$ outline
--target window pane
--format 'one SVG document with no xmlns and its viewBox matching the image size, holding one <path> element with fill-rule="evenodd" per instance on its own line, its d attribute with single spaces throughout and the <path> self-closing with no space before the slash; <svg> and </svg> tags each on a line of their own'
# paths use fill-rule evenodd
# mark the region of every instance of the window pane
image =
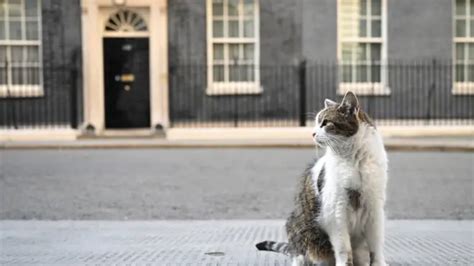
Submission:
<svg viewBox="0 0 474 266">
<path fill-rule="evenodd" d="M 230 65 L 229 68 L 229 81 L 249 81 L 249 66 L 243 65 Z"/>
<path fill-rule="evenodd" d="M 39 68 L 35 67 L 30 67 L 25 69 L 24 69 L 26 77 L 25 82 L 25 84 L 35 85 L 36 84 L 40 84 L 39 73 Z"/>
<path fill-rule="evenodd" d="M 7 72 L 5 67 L 1 65 L 0 66 L 0 84 L 7 84 Z"/>
<path fill-rule="evenodd" d="M 251 65 L 253 66 L 247 66 L 247 69 L 248 77 L 247 77 L 249 81 L 255 81 L 255 70 L 256 70 L 255 66 Z"/>
<path fill-rule="evenodd" d="M 474 37 L 474 21 L 472 18 L 470 21 L 470 35 L 468 36 L 473 37 Z M 474 6 L 473 7 L 474 9 Z"/>
<path fill-rule="evenodd" d="M 360 14 L 365 16 L 367 13 L 367 0 L 360 0 L 359 9 L 360 7 Z"/>
<path fill-rule="evenodd" d="M 0 0 L 0 17 L 3 18 L 5 14 L 5 5 L 4 7 L 5 0 Z"/>
<path fill-rule="evenodd" d="M 6 59 L 6 48 L 7 50 L 6 46 L 0 46 L 0 65 L 5 63 Z"/>
<path fill-rule="evenodd" d="M 381 37 L 381 20 L 377 19 L 373 19 L 375 20 L 372 20 L 372 37 Z"/>
<path fill-rule="evenodd" d="M 457 43 L 456 46 L 456 59 L 459 60 L 464 60 L 464 44 Z"/>
<path fill-rule="evenodd" d="M 240 76 L 240 80 L 249 82 L 250 81 L 254 81 L 255 79 L 255 69 L 254 65 L 241 65 L 240 67 L 241 69 L 239 74 Z"/>
<path fill-rule="evenodd" d="M 360 25 L 358 15 L 357 17 L 360 8 L 359 5 L 359 1 L 353 0 L 341 0 L 340 6 L 338 13 L 338 18 L 339 22 L 338 24 L 340 35 L 344 38 L 356 37 L 360 36 L 359 31 Z"/>
<path fill-rule="evenodd" d="M 374 61 L 380 61 L 381 57 L 381 44 L 371 44 L 370 47 L 371 60 Z"/>
<path fill-rule="evenodd" d="M 238 16 L 238 4 L 239 0 L 228 0 L 228 15 L 231 16 Z"/>
<path fill-rule="evenodd" d="M 0 46 L 0 84 L 6 84 L 7 82 L 7 71 L 6 64 L 6 53 L 7 49 L 6 46 Z"/>
<path fill-rule="evenodd" d="M 465 1 L 467 0 L 456 0 L 456 14 L 459 15 L 465 15 L 466 13 L 466 3 Z"/>
<path fill-rule="evenodd" d="M 247 16 L 253 16 L 254 8 L 254 1 L 252 0 L 244 0 L 244 15 Z"/>
<path fill-rule="evenodd" d="M 373 82 L 381 82 L 381 68 L 379 64 L 376 64 L 371 66 L 371 77 L 370 81 Z"/>
<path fill-rule="evenodd" d="M 342 60 L 345 62 L 351 62 L 352 58 L 352 53 L 353 45 L 349 44 L 343 44 L 342 47 Z"/>
<path fill-rule="evenodd" d="M 9 0 L 7 5 L 8 9 L 9 17 L 13 18 L 17 17 L 21 17 L 21 0 Z"/>
<path fill-rule="evenodd" d="M 224 58 L 224 45 L 222 44 L 214 44 L 213 47 L 213 59 L 216 60 L 223 60 Z"/>
<path fill-rule="evenodd" d="M 239 72 L 237 68 L 239 66 L 231 65 L 229 67 L 229 81 L 239 81 Z"/>
<path fill-rule="evenodd" d="M 0 20 L 0 40 L 4 40 L 6 39 L 5 32 L 5 22 L 4 20 Z"/>
<path fill-rule="evenodd" d="M 464 80 L 464 65 L 462 64 L 456 64 L 456 81 L 459 82 L 463 82 Z"/>
<path fill-rule="evenodd" d="M 468 67 L 468 80 L 466 80 L 470 82 L 474 81 L 474 64 L 470 64 L 466 67 Z"/>
<path fill-rule="evenodd" d="M 19 62 L 23 62 L 23 47 L 11 46 L 11 59 L 12 63 Z"/>
<path fill-rule="evenodd" d="M 342 78 L 343 82 L 352 82 L 352 67 L 349 65 L 343 65 L 342 69 L 343 75 L 342 73 Z"/>
<path fill-rule="evenodd" d="M 372 15 L 379 16 L 381 15 L 381 0 L 372 0 L 371 3 L 371 7 Z"/>
<path fill-rule="evenodd" d="M 469 43 L 468 46 L 468 57 L 469 61 L 472 61 L 470 62 L 474 61 L 474 43 Z"/>
<path fill-rule="evenodd" d="M 359 34 L 358 36 L 362 37 L 366 37 L 367 35 L 367 20 L 365 19 L 360 19 L 359 22 Z"/>
<path fill-rule="evenodd" d="M 221 20 L 214 20 L 213 23 L 213 37 L 224 37 L 223 21 Z"/>
<path fill-rule="evenodd" d="M 38 1 L 36 0 L 25 0 L 25 15 L 28 17 L 32 17 L 37 18 L 38 16 Z"/>
<path fill-rule="evenodd" d="M 252 44 L 244 44 L 244 54 L 243 58 L 246 60 L 254 60 L 254 45 Z"/>
<path fill-rule="evenodd" d="M 10 21 L 9 24 L 9 39 L 14 40 L 21 40 L 22 38 L 22 33 L 21 22 L 17 21 Z"/>
<path fill-rule="evenodd" d="M 27 53 L 26 62 L 34 63 L 38 63 L 39 61 L 39 47 L 35 46 L 28 46 L 30 47 L 26 47 L 27 51 Z"/>
<path fill-rule="evenodd" d="M 229 20 L 229 25 L 228 23 L 229 31 L 229 37 L 239 37 L 239 24 L 238 20 Z"/>
<path fill-rule="evenodd" d="M 7 76 L 6 59 L 6 54 L 7 50 L 6 46 L 0 46 L 0 84 L 7 84 Z"/>
<path fill-rule="evenodd" d="M 223 16 L 223 0 L 213 0 L 212 11 L 213 9 L 213 15 L 216 16 Z"/>
<path fill-rule="evenodd" d="M 359 44 L 357 45 L 356 54 L 356 59 L 358 62 L 367 60 L 368 59 L 367 52 L 367 45 L 365 44 Z"/>
<path fill-rule="evenodd" d="M 224 66 L 222 65 L 214 65 L 213 68 L 213 81 L 224 81 Z"/>
<path fill-rule="evenodd" d="M 232 63 L 232 60 L 238 60 L 240 58 L 239 55 L 239 45 L 237 44 L 230 44 L 229 47 L 229 58 L 231 61 Z"/>
<path fill-rule="evenodd" d="M 38 27 L 38 23 L 36 22 L 26 22 L 26 39 L 29 40 L 39 40 Z"/>
<path fill-rule="evenodd" d="M 356 82 L 367 82 L 368 80 L 367 78 L 368 70 L 367 66 L 361 64 L 356 66 Z"/>
<path fill-rule="evenodd" d="M 254 37 L 254 25 L 253 20 L 245 20 L 244 23 L 244 37 Z"/>
<path fill-rule="evenodd" d="M 459 37 L 465 37 L 466 33 L 466 25 L 465 20 L 458 20 L 460 19 L 456 20 L 456 36 Z"/>
<path fill-rule="evenodd" d="M 12 67 L 11 70 L 12 84 L 24 84 L 23 81 L 23 68 L 21 67 Z"/>
</svg>

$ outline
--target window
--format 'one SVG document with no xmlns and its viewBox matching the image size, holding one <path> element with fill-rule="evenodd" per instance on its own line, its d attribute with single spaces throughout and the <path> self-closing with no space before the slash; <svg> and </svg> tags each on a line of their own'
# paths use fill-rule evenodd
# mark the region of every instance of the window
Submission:
<svg viewBox="0 0 474 266">
<path fill-rule="evenodd" d="M 261 92 L 259 81 L 259 19 L 258 0 L 207 0 L 207 18 L 208 84 L 207 93 L 211 95 L 230 94 L 249 94 Z"/>
<path fill-rule="evenodd" d="M 453 93 L 458 94 L 470 94 L 474 93 L 474 0 L 455 0 L 454 23 L 454 53 L 455 63 L 454 61 L 455 83 Z"/>
<path fill-rule="evenodd" d="M 0 0 L 0 97 L 31 97 L 43 95 L 41 84 L 42 83 L 41 64 L 41 7 L 40 0 Z"/>
<path fill-rule="evenodd" d="M 388 94 L 390 90 L 384 85 L 387 78 L 387 74 L 383 65 L 385 57 L 386 46 L 385 35 L 385 0 L 338 0 L 338 59 L 340 63 L 340 76 L 339 93 L 343 94 L 348 90 L 356 91 L 359 94 Z"/>
</svg>

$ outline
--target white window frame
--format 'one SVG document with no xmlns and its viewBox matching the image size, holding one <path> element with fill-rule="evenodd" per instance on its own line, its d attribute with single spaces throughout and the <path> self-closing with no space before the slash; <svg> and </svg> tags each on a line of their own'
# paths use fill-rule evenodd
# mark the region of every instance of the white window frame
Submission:
<svg viewBox="0 0 474 266">
<path fill-rule="evenodd" d="M 452 24 L 453 46 L 452 55 L 453 65 L 452 70 L 453 76 L 453 83 L 452 94 L 457 95 L 467 95 L 474 94 L 474 81 L 468 81 L 460 82 L 456 81 L 456 66 L 457 62 L 456 49 L 456 44 L 460 43 L 465 44 L 474 43 L 474 36 L 468 37 L 456 37 L 456 19 L 464 19 L 469 23 L 466 23 L 466 32 L 470 32 L 470 25 L 469 21 L 474 18 L 474 16 L 470 16 L 470 9 L 474 7 L 469 4 L 466 5 L 466 14 L 463 16 L 458 16 L 456 13 L 456 0 L 452 0 Z M 462 64 L 465 64 L 469 62 L 468 53 L 464 50 L 464 56 Z M 466 78 L 468 74 L 466 68 L 464 71 L 464 75 Z"/>
<path fill-rule="evenodd" d="M 387 37 L 387 0 L 381 0 L 381 37 L 343 37 L 340 29 L 341 25 L 340 17 L 341 3 L 344 0 L 337 0 L 337 57 L 338 61 L 342 66 L 342 44 L 347 42 L 352 43 L 381 43 L 381 57 L 380 61 L 381 67 L 380 82 L 342 82 L 341 78 L 339 82 L 337 93 L 343 95 L 348 91 L 352 91 L 360 95 L 390 95 L 391 91 L 388 85 L 387 56 L 387 48 L 388 44 Z M 367 32 L 371 32 L 371 23 L 369 23 L 369 28 L 367 28 Z M 366 12 L 370 15 L 371 10 L 370 9 Z M 339 70 L 340 76 L 343 74 Z"/>
<path fill-rule="evenodd" d="M 229 95 L 252 94 L 259 94 L 263 91 L 260 85 L 260 25 L 259 21 L 260 17 L 259 12 L 259 0 L 254 0 L 254 8 L 253 12 L 254 16 L 254 37 L 213 37 L 213 14 L 212 10 L 213 0 L 206 0 L 207 26 L 207 82 L 206 95 Z M 249 43 L 254 45 L 254 81 L 248 82 L 243 81 L 235 82 L 226 81 L 222 82 L 217 82 L 213 80 L 213 72 L 214 60 L 213 45 L 217 43 L 226 44 L 230 44 L 234 43 L 239 44 Z M 228 49 L 224 48 L 224 65 L 229 65 L 228 58 Z M 224 0 L 224 21 L 228 21 L 226 9 L 227 9 L 227 0 Z M 239 3 L 239 17 L 243 15 L 243 5 Z M 228 33 L 228 23 L 224 23 L 223 29 L 224 34 Z M 239 20 L 239 31 L 243 31 L 242 18 L 240 17 Z M 228 71 L 225 71 L 225 79 L 228 80 Z"/>
<path fill-rule="evenodd" d="M 21 68 L 31 66 L 38 67 L 39 84 L 30 85 L 22 84 L 16 85 L 12 84 L 12 73 L 11 64 L 10 62 L 7 71 L 7 84 L 0 84 L 0 98 L 37 97 L 44 96 L 43 83 L 43 66 L 42 43 L 42 0 L 37 0 L 38 14 L 37 13 L 38 23 L 38 40 L 26 40 L 25 0 L 20 1 L 22 5 L 21 12 L 21 20 L 23 32 L 22 33 L 22 40 L 9 40 L 11 39 L 0 40 L 0 46 L 6 46 L 8 51 L 13 46 L 19 46 L 21 47 L 34 46 L 38 47 L 38 63 L 33 65 L 28 65 L 23 62 Z M 9 21 L 7 3 L 9 1 L 4 1 L 4 9 L 6 13 L 5 28 L 5 36 L 9 36 L 9 32 L 8 21 Z M 9 62 L 12 60 L 9 57 L 12 52 L 7 52 L 7 61 Z M 23 57 L 26 58 L 25 49 L 23 51 Z M 24 71 L 22 75 L 25 75 Z"/>
</svg>

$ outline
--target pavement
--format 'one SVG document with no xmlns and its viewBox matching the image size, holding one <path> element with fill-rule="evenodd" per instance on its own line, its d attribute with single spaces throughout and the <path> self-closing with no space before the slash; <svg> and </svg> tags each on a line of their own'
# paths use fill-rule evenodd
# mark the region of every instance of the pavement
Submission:
<svg viewBox="0 0 474 266">
<path fill-rule="evenodd" d="M 224 220 L 204 221 L 129 221 L 125 222 L 109 221 L 0 221 L 0 265 L 7 265 L 290 265 L 290 260 L 286 256 L 270 252 L 257 251 L 254 244 L 263 240 L 285 241 L 282 220 Z M 386 226 L 386 242 L 385 249 L 386 259 L 389 265 L 474 265 L 474 221 L 408 220 L 389 220 Z"/>
<path fill-rule="evenodd" d="M 135 130 L 104 131 L 97 136 L 84 134 L 77 130 L 65 129 L 43 130 L 0 130 L 0 149 L 72 149 L 95 148 L 212 148 L 219 147 L 281 147 L 302 148 L 315 147 L 311 137 L 312 127 L 292 127 L 290 128 L 170 128 L 165 131 Z M 466 126 L 419 125 L 421 126 L 382 126 L 378 128 L 384 139 L 385 145 L 388 150 L 425 150 L 448 151 L 474 151 L 474 126 L 464 125 Z"/>
<path fill-rule="evenodd" d="M 92 149 L 0 150 L 0 219 L 85 220 L 239 219 L 284 219 L 291 212 L 298 177 L 319 151 L 310 148 L 182 148 L 178 149 Z M 387 189 L 387 214 L 390 219 L 474 219 L 474 154 L 466 152 L 398 151 L 390 151 L 388 155 L 389 161 L 389 181 Z"/>
</svg>

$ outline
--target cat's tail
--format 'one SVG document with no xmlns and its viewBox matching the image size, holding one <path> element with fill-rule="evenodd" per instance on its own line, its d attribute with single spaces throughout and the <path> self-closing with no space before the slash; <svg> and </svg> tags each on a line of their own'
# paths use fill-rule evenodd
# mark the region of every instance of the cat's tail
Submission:
<svg viewBox="0 0 474 266">
<path fill-rule="evenodd" d="M 258 250 L 265 251 L 270 251 L 284 254 L 288 255 L 289 253 L 289 248 L 288 243 L 282 242 L 268 241 L 264 241 L 257 244 L 256 243 L 256 247 Z"/>
</svg>

